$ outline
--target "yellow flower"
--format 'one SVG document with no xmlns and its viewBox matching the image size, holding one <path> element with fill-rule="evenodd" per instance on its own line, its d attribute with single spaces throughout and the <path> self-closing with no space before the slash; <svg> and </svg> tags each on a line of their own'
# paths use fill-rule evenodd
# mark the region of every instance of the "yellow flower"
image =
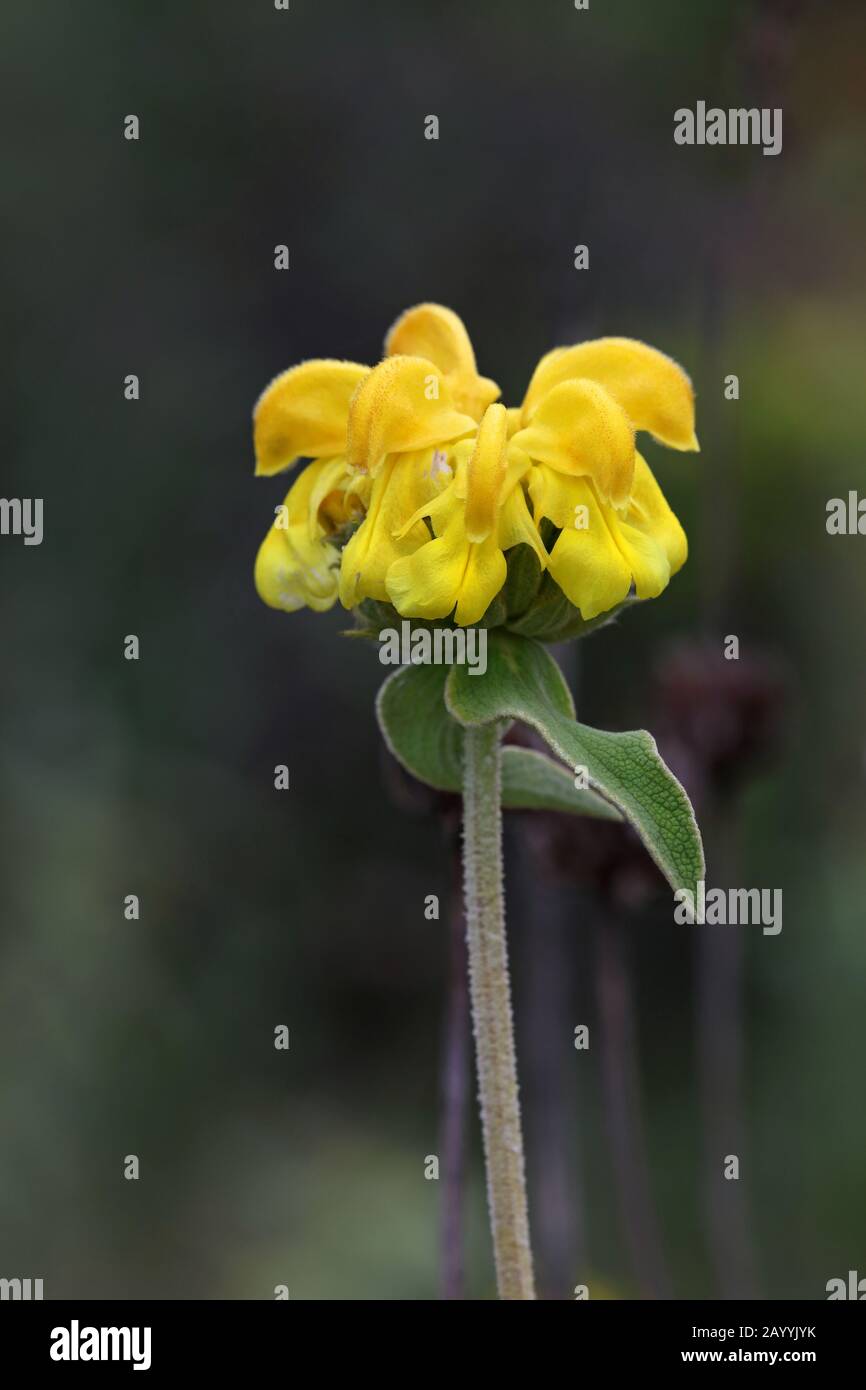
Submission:
<svg viewBox="0 0 866 1390">
<path fill-rule="evenodd" d="M 452 453 L 453 478 L 436 498 L 418 509 L 406 525 L 415 527 L 423 514 L 428 518 L 435 538 L 427 534 L 411 554 L 394 562 L 387 571 L 387 595 L 402 616 L 432 619 L 453 615 L 457 624 L 466 625 L 478 622 L 503 586 L 506 576 L 505 551 L 522 541 L 532 546 L 543 568 L 548 558 L 529 512 L 521 483 L 532 468 L 528 456 L 508 447 L 506 409 L 494 403 L 487 410 L 474 436 L 456 445 Z"/>
<path fill-rule="evenodd" d="M 468 334 L 457 314 L 428 303 L 407 311 L 388 332 L 385 359 L 372 369 L 336 360 L 307 362 L 278 377 L 261 397 L 253 417 L 257 473 L 283 472 L 301 457 L 313 459 L 296 480 L 258 554 L 255 584 L 266 603 L 292 611 L 303 605 L 326 610 L 338 599 L 349 609 L 368 599 L 390 601 L 402 616 L 473 624 L 481 619 L 506 582 L 508 550 L 525 543 L 586 620 L 615 607 L 633 588 L 639 599 L 657 596 L 686 559 L 687 539 L 635 445 L 635 432 L 643 429 L 674 449 L 696 449 L 693 392 L 688 378 L 669 357 L 639 342 L 611 337 L 548 353 L 537 366 L 521 407 L 505 410 L 495 383 L 479 375 Z M 540 532 L 546 519 L 553 544 L 548 554 Z"/>
<path fill-rule="evenodd" d="M 354 396 L 349 419 L 347 457 L 350 468 L 371 479 L 370 505 L 364 520 L 342 553 L 340 600 L 349 609 L 367 597 L 387 601 L 386 577 L 394 564 L 425 545 L 431 535 L 422 517 L 454 470 L 448 458 L 456 440 L 478 429 L 475 418 L 458 410 L 447 376 L 428 358 L 400 355 L 384 359 L 365 379 Z"/>
<path fill-rule="evenodd" d="M 634 446 L 634 431 L 646 430 L 663 443 L 682 451 L 699 448 L 694 429 L 694 394 L 688 377 L 670 358 L 638 341 L 609 337 L 552 352 L 541 360 L 529 385 L 513 441 L 529 453 L 534 465 L 529 484 L 536 522 L 546 517 L 560 530 L 547 565 L 554 580 L 585 619 L 590 619 L 621 603 L 633 586 L 638 599 L 657 597 L 687 558 L 687 539 L 647 465 Z"/>
<path fill-rule="evenodd" d="M 322 360 L 306 362 L 281 374 L 265 390 L 254 409 L 254 445 L 257 475 L 270 475 L 287 470 L 302 456 L 316 460 L 301 472 L 287 496 L 259 550 L 255 566 L 255 583 L 260 596 L 268 605 L 291 612 L 305 606 L 324 612 L 337 600 L 340 551 L 331 539 L 354 518 L 363 516 L 365 487 L 356 487 L 345 457 L 349 406 L 356 388 L 370 370 L 355 363 Z"/>
<path fill-rule="evenodd" d="M 292 612 L 306 605 L 317 611 L 327 611 L 337 598 L 340 552 L 330 538 L 340 527 L 361 514 L 361 496 L 350 491 L 351 484 L 344 458 L 318 460 L 302 471 L 277 512 L 275 519 L 258 552 L 255 568 L 255 582 L 260 596 L 270 606 Z"/>
</svg>

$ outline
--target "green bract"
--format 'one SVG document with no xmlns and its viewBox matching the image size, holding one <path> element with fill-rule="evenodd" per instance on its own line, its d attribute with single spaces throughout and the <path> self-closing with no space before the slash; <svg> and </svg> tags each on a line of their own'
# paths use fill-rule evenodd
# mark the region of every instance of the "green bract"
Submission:
<svg viewBox="0 0 866 1390">
<path fill-rule="evenodd" d="M 548 574 L 543 574 L 536 556 L 529 547 L 520 544 L 509 553 L 506 582 L 476 626 L 489 630 L 500 628 L 547 643 L 555 643 L 585 636 L 615 620 L 620 613 L 639 601 L 632 597 L 591 620 L 585 620 Z M 354 609 L 356 626 L 347 635 L 368 637 L 376 640 L 383 628 L 399 628 L 402 618 L 390 603 L 367 599 Z M 451 619 L 426 620 L 416 618 L 412 620 L 412 629 L 454 627 L 458 625 Z M 551 542 L 557 533 L 547 527 L 544 534 Z"/>
</svg>

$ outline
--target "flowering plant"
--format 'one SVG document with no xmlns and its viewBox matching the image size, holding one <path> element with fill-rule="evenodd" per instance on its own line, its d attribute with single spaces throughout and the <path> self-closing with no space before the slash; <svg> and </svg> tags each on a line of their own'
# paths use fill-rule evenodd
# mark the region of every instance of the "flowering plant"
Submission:
<svg viewBox="0 0 866 1390">
<path fill-rule="evenodd" d="M 646 732 L 609 733 L 577 723 L 569 688 L 543 644 L 583 636 L 626 605 L 657 597 L 687 558 L 687 539 L 634 441 L 642 430 L 676 450 L 695 450 L 694 397 L 689 378 L 668 356 L 638 341 L 610 337 L 552 351 L 539 361 L 520 407 L 505 408 L 496 383 L 479 374 L 469 336 L 457 314 L 433 303 L 403 313 L 387 335 L 383 360 L 373 368 L 345 361 L 311 360 L 282 373 L 264 391 L 253 413 L 256 472 L 267 477 L 306 459 L 258 552 L 254 578 L 261 598 L 273 608 L 329 610 L 337 601 L 354 613 L 358 633 L 374 636 L 397 619 L 484 632 L 488 650 L 483 674 L 460 666 L 407 666 L 386 679 L 376 704 L 380 728 L 392 752 L 413 775 L 439 789 L 463 793 L 464 871 L 471 993 L 491 1222 L 499 1292 L 503 1298 L 534 1298 L 504 924 L 501 836 L 501 806 L 549 809 L 630 821 L 673 888 L 693 890 L 703 875 L 703 850 L 689 801 Z M 503 732 L 514 719 L 534 727 L 555 756 L 502 745 Z"/>
</svg>

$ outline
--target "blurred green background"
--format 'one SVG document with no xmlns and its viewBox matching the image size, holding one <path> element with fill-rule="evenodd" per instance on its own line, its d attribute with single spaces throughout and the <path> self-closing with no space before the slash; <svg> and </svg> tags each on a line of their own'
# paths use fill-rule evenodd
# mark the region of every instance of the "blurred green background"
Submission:
<svg viewBox="0 0 866 1390">
<path fill-rule="evenodd" d="M 646 452 L 691 541 L 690 562 L 662 599 L 585 643 L 580 653 L 580 716 L 605 727 L 654 726 L 649 677 L 672 639 L 738 634 L 743 656 L 768 652 L 787 674 L 787 714 L 779 752 L 748 782 L 720 833 L 739 842 L 738 883 L 784 889 L 783 933 L 745 932 L 742 1195 L 761 1295 L 823 1298 L 827 1279 L 866 1266 L 864 1011 L 866 540 L 826 535 L 825 503 L 864 482 L 864 9 L 852 3 L 594 2 L 586 13 L 569 4 L 293 0 L 288 14 L 266 1 L 13 3 L 2 7 L 2 290 L 6 324 L 4 495 L 45 498 L 44 544 L 0 539 L 2 866 L 0 951 L 0 1276 L 44 1277 L 46 1297 L 270 1298 L 280 1282 L 298 1299 L 423 1299 L 437 1296 L 441 1183 L 424 1181 L 424 1156 L 439 1153 L 439 1079 L 447 969 L 448 843 L 435 817 L 409 817 L 389 792 L 371 704 L 382 672 L 372 647 L 340 638 L 347 615 L 274 614 L 255 597 L 251 565 L 284 483 L 252 479 L 250 407 L 273 374 L 308 356 L 377 361 L 386 327 L 406 305 L 438 299 L 464 316 L 483 370 L 517 403 L 537 358 L 552 346 L 610 332 L 644 338 L 681 360 L 696 382 L 701 455 Z M 591 919 L 584 889 L 546 878 L 518 819 L 508 828 L 518 1049 L 534 1058 L 539 1004 L 535 926 L 553 911 L 561 923 L 561 1040 L 524 1074 L 532 1203 L 555 1159 L 574 1264 L 547 1292 L 563 1299 L 581 1278 L 622 1297 L 637 1289 L 612 1177 L 598 1046 L 574 1052 L 573 1026 L 596 1019 Z M 640 1080 L 652 1191 L 672 1287 L 679 1298 L 718 1293 L 702 1191 L 694 936 L 661 902 L 630 923 Z M 784 152 L 674 145 L 673 111 L 697 102 L 784 108 Z M 466 1296 L 493 1296 L 476 1121 L 470 1113 Z M 290 765 L 291 791 L 273 790 L 274 764 Z M 123 377 L 140 374 L 141 401 L 123 400 Z M 289 244 L 291 271 L 273 270 L 274 244 Z M 123 920 L 127 893 L 141 895 L 141 922 Z M 424 920 L 428 893 L 442 896 L 442 921 Z M 123 660 L 125 634 L 139 634 L 141 660 Z M 140 1156 L 140 1181 L 123 1180 L 123 1157 Z M 140 142 L 123 140 L 126 114 L 140 116 Z M 573 269 L 574 244 L 590 246 L 590 270 Z M 726 374 L 740 375 L 740 401 L 723 400 Z M 292 1030 L 287 1054 L 272 1047 L 278 1023 Z M 429 113 L 440 116 L 440 141 L 423 139 Z"/>
</svg>

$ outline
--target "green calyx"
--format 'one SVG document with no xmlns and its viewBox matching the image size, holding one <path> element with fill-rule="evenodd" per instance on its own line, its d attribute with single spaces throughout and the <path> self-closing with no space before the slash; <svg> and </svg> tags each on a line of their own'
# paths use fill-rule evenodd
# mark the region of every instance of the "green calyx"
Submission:
<svg viewBox="0 0 866 1390">
<path fill-rule="evenodd" d="M 584 619 L 577 608 L 572 605 L 549 573 L 543 572 L 535 554 L 528 545 L 518 545 L 508 552 L 506 582 L 476 626 L 489 631 L 499 629 L 551 644 L 583 637 L 613 622 L 622 611 L 639 601 L 630 597 L 612 609 L 590 620 Z M 402 617 L 390 603 L 367 599 L 354 610 L 356 627 L 345 634 L 378 640 L 381 630 L 399 627 Z M 428 620 L 412 618 L 413 629 L 424 628 L 431 629 L 456 626 L 451 618 Z"/>
</svg>

